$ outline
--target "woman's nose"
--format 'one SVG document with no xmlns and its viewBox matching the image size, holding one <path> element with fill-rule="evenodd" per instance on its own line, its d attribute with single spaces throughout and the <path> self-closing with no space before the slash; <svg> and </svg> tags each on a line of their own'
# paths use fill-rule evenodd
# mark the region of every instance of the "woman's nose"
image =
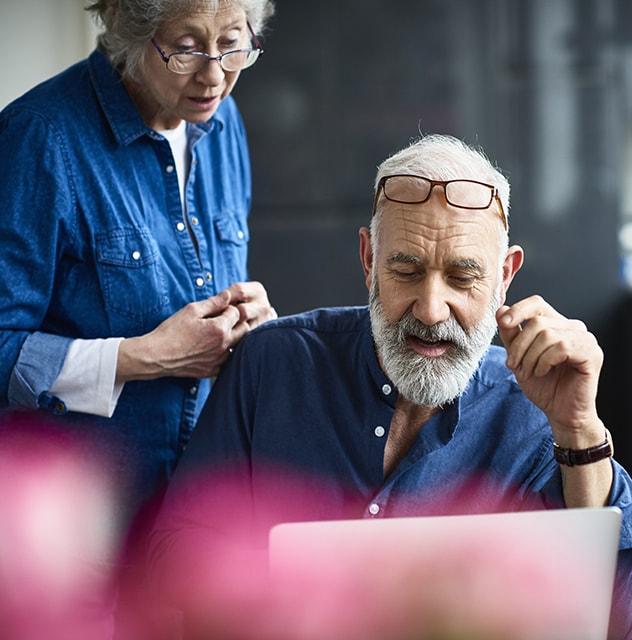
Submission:
<svg viewBox="0 0 632 640">
<path fill-rule="evenodd" d="M 220 63 L 217 59 L 209 59 L 205 65 L 195 75 L 196 80 L 201 83 L 211 86 L 217 86 L 224 82 L 225 73 Z"/>
</svg>

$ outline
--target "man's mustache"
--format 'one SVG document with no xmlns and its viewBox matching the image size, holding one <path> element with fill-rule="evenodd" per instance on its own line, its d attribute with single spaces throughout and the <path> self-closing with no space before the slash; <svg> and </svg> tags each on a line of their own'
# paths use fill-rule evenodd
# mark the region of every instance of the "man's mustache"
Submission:
<svg viewBox="0 0 632 640">
<path fill-rule="evenodd" d="M 452 315 L 448 320 L 432 325 L 427 325 L 415 318 L 411 312 L 407 312 L 396 324 L 397 329 L 400 342 L 404 343 L 408 336 L 412 336 L 428 342 L 444 341 L 451 342 L 457 347 L 461 349 L 467 348 L 468 344 L 468 335 Z"/>
</svg>

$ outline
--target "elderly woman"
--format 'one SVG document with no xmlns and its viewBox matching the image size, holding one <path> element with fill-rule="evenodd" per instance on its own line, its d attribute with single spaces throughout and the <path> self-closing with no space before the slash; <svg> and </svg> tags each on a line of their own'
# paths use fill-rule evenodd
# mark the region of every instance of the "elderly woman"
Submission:
<svg viewBox="0 0 632 640">
<path fill-rule="evenodd" d="M 104 25 L 97 49 L 90 57 L 28 92 L 0 113 L 0 217 L 2 232 L 0 255 L 0 402 L 3 406 L 47 410 L 98 434 L 130 497 L 132 511 L 166 482 L 188 440 L 213 378 L 235 344 L 251 328 L 275 315 L 262 285 L 246 281 L 247 219 L 251 199 L 250 168 L 244 127 L 231 93 L 242 71 L 255 63 L 262 51 L 257 34 L 273 11 L 271 0 L 97 0 L 88 7 Z"/>
</svg>

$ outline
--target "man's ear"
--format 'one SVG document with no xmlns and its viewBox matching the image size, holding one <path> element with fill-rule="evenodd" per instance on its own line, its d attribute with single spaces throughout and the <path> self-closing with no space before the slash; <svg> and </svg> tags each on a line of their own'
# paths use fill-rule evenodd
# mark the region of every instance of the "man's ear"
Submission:
<svg viewBox="0 0 632 640">
<path fill-rule="evenodd" d="M 370 290 L 373 265 L 373 254 L 371 242 L 371 237 L 369 229 L 366 227 L 361 227 L 359 230 L 359 248 L 360 260 L 363 268 L 367 289 Z"/>
<path fill-rule="evenodd" d="M 523 264 L 524 260 L 524 251 L 519 245 L 513 245 L 508 250 L 504 260 L 502 271 L 502 281 L 500 301 L 501 305 L 505 303 L 507 291 L 516 273 L 519 271 Z"/>
</svg>

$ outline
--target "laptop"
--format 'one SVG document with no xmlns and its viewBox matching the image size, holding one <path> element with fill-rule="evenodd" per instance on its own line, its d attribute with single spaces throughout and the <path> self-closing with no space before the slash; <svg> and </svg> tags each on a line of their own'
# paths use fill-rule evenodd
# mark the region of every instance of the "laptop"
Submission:
<svg viewBox="0 0 632 640">
<path fill-rule="evenodd" d="M 322 521 L 280 524 L 272 528 L 269 535 L 269 564 L 272 578 L 290 591 L 305 592 L 294 599 L 307 620 L 322 620 L 323 631 L 313 637 L 475 637 L 505 637 L 544 640 L 607 640 L 622 512 L 610 507 L 469 515 Z M 339 624 L 348 626 L 343 630 L 332 628 Z M 384 632 L 390 626 L 407 626 Z M 334 610 L 338 601 L 342 610 Z"/>
</svg>

